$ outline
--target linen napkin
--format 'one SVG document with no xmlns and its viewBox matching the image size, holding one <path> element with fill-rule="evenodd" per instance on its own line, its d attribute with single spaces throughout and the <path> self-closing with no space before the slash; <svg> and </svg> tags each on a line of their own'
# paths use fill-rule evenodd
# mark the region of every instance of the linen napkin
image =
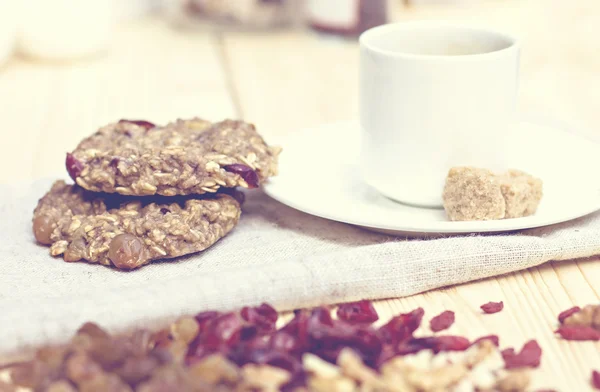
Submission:
<svg viewBox="0 0 600 392">
<path fill-rule="evenodd" d="M 208 309 L 229 309 L 268 301 L 281 310 L 362 299 L 377 299 L 406 296 L 432 289 L 524 269 L 552 260 L 574 259 L 600 254 L 600 215 L 594 214 L 569 223 L 503 235 L 469 236 L 424 240 L 405 240 L 376 234 L 351 226 L 314 217 L 286 207 L 258 191 L 248 192 L 240 223 L 232 233 L 204 252 L 174 260 L 154 263 L 132 272 L 121 272 L 102 266 L 83 263 L 67 263 L 49 256 L 48 248 L 35 243 L 31 227 L 32 212 L 38 200 L 49 188 L 53 179 L 0 186 L 0 337 L 0 353 L 36 345 L 68 339 L 83 322 L 94 321 L 114 331 L 144 325 Z"/>
</svg>

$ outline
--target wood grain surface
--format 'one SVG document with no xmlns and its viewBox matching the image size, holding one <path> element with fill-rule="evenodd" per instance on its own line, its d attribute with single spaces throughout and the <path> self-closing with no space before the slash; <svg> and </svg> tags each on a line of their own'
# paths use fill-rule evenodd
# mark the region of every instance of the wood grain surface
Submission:
<svg viewBox="0 0 600 392">
<path fill-rule="evenodd" d="M 268 138 L 276 138 L 319 123 L 357 118 L 357 42 L 327 39 L 305 31 L 282 32 L 273 34 L 205 33 L 188 34 L 171 28 L 156 17 L 127 23 L 117 31 L 111 51 L 98 57 L 65 64 L 36 62 L 18 57 L 0 69 L 0 110 L 2 114 L 2 153 L 0 157 L 0 183 L 63 174 L 64 153 L 100 125 L 123 117 L 150 119 L 160 124 L 178 117 L 201 116 L 214 120 L 237 116 L 255 123 Z M 379 301 L 376 305 L 383 321 L 395 314 L 421 306 L 426 310 L 426 320 L 445 309 L 456 311 L 457 322 L 448 332 L 474 337 L 492 333 L 500 335 L 502 346 L 520 346 L 530 338 L 537 338 L 544 351 L 542 365 L 534 377 L 534 388 L 551 388 L 562 391 L 588 391 L 591 369 L 600 369 L 600 343 L 569 343 L 555 337 L 556 315 L 567 307 L 600 302 L 600 261 L 592 259 L 548 264 L 529 270 L 404 298 Z M 399 20 L 422 18 L 464 20 L 504 29 L 523 37 L 521 109 L 554 116 L 572 125 L 583 134 L 598 140 L 600 89 L 600 25 L 592 22 L 600 17 L 600 3 L 596 1 L 518 1 L 514 0 L 459 7 L 415 7 L 400 9 L 394 17 Z M 478 306 L 490 300 L 505 302 L 505 310 L 495 315 L 482 315 Z"/>
</svg>

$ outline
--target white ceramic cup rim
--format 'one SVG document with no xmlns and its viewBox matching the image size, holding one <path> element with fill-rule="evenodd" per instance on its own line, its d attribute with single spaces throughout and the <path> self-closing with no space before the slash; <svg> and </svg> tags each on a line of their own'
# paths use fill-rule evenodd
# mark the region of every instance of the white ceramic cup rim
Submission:
<svg viewBox="0 0 600 392">
<path fill-rule="evenodd" d="M 502 55 L 506 52 L 520 48 L 520 43 L 517 38 L 509 34 L 492 29 L 484 27 L 451 21 L 441 20 L 427 20 L 425 21 L 413 21 L 390 23 L 374 27 L 362 33 L 359 38 L 360 46 L 374 53 L 385 56 L 408 59 L 435 59 L 451 61 L 463 61 L 467 59 L 482 59 Z M 408 32 L 429 28 L 445 28 L 488 35 L 491 38 L 501 39 L 509 43 L 506 47 L 496 50 L 470 54 L 450 55 L 422 54 L 397 51 L 380 48 L 372 42 L 374 38 L 378 37 L 384 34 L 395 32 Z"/>
</svg>

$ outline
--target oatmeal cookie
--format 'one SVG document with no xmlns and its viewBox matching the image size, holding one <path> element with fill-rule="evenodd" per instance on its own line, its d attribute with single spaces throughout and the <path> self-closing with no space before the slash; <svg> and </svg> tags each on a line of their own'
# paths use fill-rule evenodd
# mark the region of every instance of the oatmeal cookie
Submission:
<svg viewBox="0 0 600 392">
<path fill-rule="evenodd" d="M 165 126 L 156 126 L 150 122 L 124 120 L 102 127 L 95 133 L 81 142 L 73 152 L 67 155 L 66 166 L 70 175 L 77 184 L 90 191 L 142 196 L 157 194 L 167 196 L 214 193 L 221 187 L 233 188 L 238 186 L 248 188 L 258 187 L 259 183 L 277 174 L 277 160 L 280 148 L 268 146 L 252 124 L 231 120 L 213 123 L 197 118 L 187 120 L 178 120 Z"/>
<path fill-rule="evenodd" d="M 54 256 L 63 255 L 64 260 L 70 262 L 84 260 L 109 266 L 113 265 L 119 269 L 134 269 L 156 259 L 172 258 L 204 250 L 229 233 L 238 222 L 241 212 L 240 204 L 232 195 L 221 193 L 206 195 L 199 197 L 177 197 L 167 198 L 159 196 L 136 198 L 112 194 L 98 194 L 87 191 L 76 185 L 70 185 L 62 181 L 56 181 L 49 192 L 39 200 L 33 219 L 33 231 L 37 241 L 50 246 L 50 253 Z"/>
</svg>

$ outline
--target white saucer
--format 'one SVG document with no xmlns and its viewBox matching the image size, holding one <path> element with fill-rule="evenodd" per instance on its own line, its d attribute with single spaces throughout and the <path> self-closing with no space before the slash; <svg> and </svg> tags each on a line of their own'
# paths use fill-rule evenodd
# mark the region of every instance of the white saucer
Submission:
<svg viewBox="0 0 600 392">
<path fill-rule="evenodd" d="M 293 208 L 320 217 L 346 223 L 389 234 L 410 236 L 500 232 L 539 227 L 567 221 L 589 214 L 600 209 L 600 176 L 597 172 L 600 160 L 600 146 L 576 135 L 552 126 L 523 121 L 514 127 L 515 143 L 520 146 L 511 159 L 513 167 L 526 171 L 541 178 L 544 182 L 544 196 L 536 214 L 530 217 L 492 221 L 454 222 L 448 221 L 442 209 L 421 208 L 398 203 L 383 196 L 363 182 L 358 168 L 359 142 L 358 124 L 351 122 L 330 124 L 304 130 L 289 138 L 273 141 L 283 147 L 279 174 L 264 185 L 265 192 L 275 199 Z"/>
</svg>

